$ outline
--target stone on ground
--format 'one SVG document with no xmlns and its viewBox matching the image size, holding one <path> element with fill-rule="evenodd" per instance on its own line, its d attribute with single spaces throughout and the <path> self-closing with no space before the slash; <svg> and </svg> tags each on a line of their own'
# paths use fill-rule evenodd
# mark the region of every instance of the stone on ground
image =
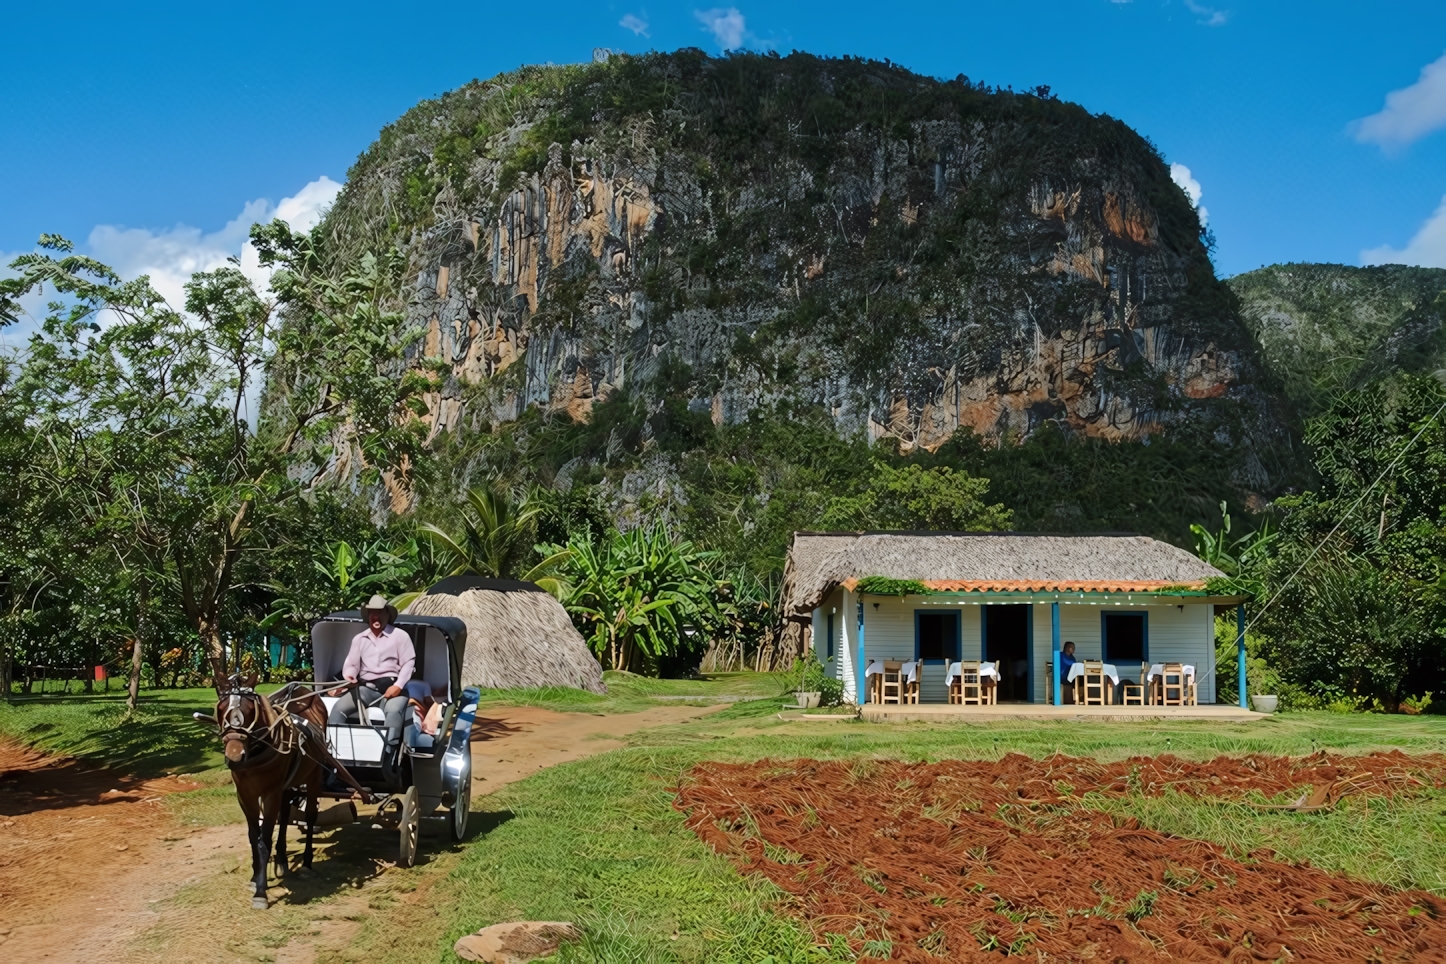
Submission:
<svg viewBox="0 0 1446 964">
<path fill-rule="evenodd" d="M 523 964 L 555 953 L 563 942 L 581 940 L 582 933 L 574 924 L 566 922 L 538 922 L 524 921 L 494 924 L 459 939 L 454 946 L 455 953 L 463 960 L 484 962 L 488 964 Z"/>
</svg>

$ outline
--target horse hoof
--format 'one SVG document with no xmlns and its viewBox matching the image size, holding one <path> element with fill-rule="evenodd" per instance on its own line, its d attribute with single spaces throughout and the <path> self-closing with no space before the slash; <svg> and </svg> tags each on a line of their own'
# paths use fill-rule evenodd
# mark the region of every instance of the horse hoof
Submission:
<svg viewBox="0 0 1446 964">
<path fill-rule="evenodd" d="M 263 910 L 268 909 L 269 904 L 267 898 L 263 897 L 253 897 L 252 902 L 253 909 Z"/>
</svg>

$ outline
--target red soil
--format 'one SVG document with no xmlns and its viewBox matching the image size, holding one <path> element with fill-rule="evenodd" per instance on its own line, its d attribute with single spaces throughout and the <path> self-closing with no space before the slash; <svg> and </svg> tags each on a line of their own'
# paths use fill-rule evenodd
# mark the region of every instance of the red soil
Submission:
<svg viewBox="0 0 1446 964">
<path fill-rule="evenodd" d="M 1168 787 L 1187 794 L 1238 798 L 1255 789 L 1269 796 L 1293 792 L 1328 803 L 1343 792 L 1397 793 L 1425 785 L 1442 786 L 1446 756 L 1410 757 L 1395 752 L 1364 757 L 1222 758 L 1202 765 L 1162 756 L 1105 764 L 1056 756 L 1039 762 L 1013 753 L 998 761 L 954 761 L 928 765 L 886 761 L 705 764 L 695 767 L 676 800 L 696 834 L 747 872 L 759 872 L 790 895 L 788 903 L 821 940 L 842 933 L 854 949 L 903 961 L 966 960 L 1013 952 L 1039 959 L 1098 961 L 1200 960 L 1357 962 L 1446 960 L 1446 901 L 1422 891 L 1397 891 L 1254 853 L 1242 862 L 1214 844 L 1171 837 L 1078 805 L 1080 793 L 1161 795 Z"/>
</svg>

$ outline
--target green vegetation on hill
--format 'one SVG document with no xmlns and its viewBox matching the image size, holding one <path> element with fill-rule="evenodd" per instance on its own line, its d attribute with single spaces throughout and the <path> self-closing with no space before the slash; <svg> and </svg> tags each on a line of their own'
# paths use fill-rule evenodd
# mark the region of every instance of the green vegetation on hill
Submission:
<svg viewBox="0 0 1446 964">
<path fill-rule="evenodd" d="M 1442 332 L 1446 308 L 1446 269 L 1386 265 L 1370 267 L 1316 264 L 1287 264 L 1271 266 L 1232 277 L 1228 283 L 1241 302 L 1241 314 L 1262 346 L 1267 365 L 1302 415 L 1313 415 L 1329 405 L 1331 398 L 1340 392 L 1359 389 L 1398 372 L 1430 374 L 1446 366 L 1446 332 Z"/>
</svg>

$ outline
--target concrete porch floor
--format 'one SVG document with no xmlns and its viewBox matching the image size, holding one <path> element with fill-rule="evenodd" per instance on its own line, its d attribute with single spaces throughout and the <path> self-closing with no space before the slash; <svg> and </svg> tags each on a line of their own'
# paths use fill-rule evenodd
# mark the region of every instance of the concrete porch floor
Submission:
<svg viewBox="0 0 1446 964">
<path fill-rule="evenodd" d="M 1237 722 L 1263 720 L 1268 715 L 1228 705 L 1170 706 L 1062 705 L 1023 703 L 1002 703 L 988 706 L 970 706 L 947 704 L 867 704 L 860 708 L 860 718 L 869 721 L 886 722 L 907 721 L 962 722 L 1013 720 L 1079 720 L 1129 722 L 1145 720 L 1208 720 Z"/>
</svg>

